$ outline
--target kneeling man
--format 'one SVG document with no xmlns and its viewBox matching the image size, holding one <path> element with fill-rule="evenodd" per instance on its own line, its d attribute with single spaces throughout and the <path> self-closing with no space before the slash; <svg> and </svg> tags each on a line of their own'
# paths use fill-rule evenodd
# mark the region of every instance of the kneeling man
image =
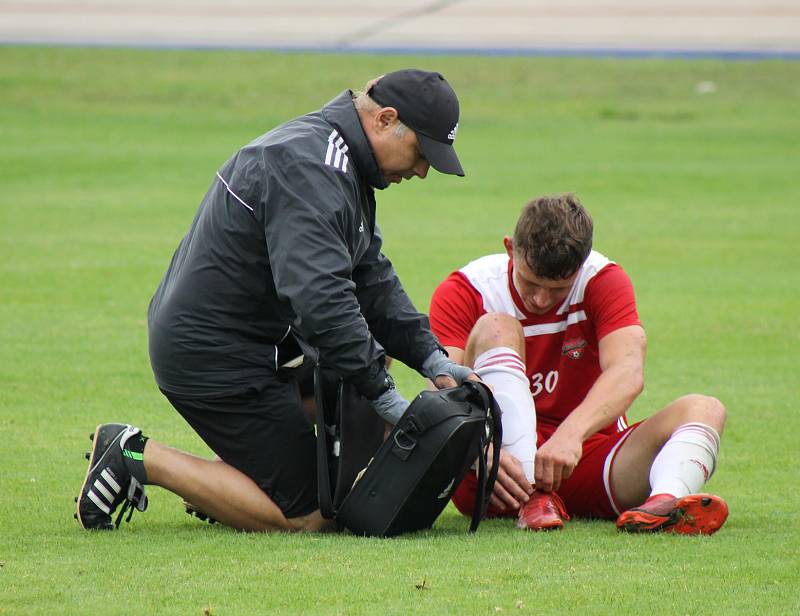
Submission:
<svg viewBox="0 0 800 616">
<path fill-rule="evenodd" d="M 455 362 L 468 365 L 493 388 L 503 414 L 504 434 L 499 473 L 488 514 L 495 516 L 517 516 L 519 527 L 535 530 L 562 528 L 569 516 L 614 519 L 619 530 L 631 532 L 659 531 L 686 534 L 711 534 L 720 529 L 729 512 L 723 499 L 700 491 L 715 469 L 726 410 L 717 399 L 695 393 L 679 398 L 644 421 L 628 426 L 625 413 L 643 389 L 646 337 L 638 317 L 632 283 L 621 267 L 592 249 L 593 221 L 574 194 L 536 198 L 524 207 L 512 237 L 504 237 L 505 253 L 476 259 L 441 282 L 432 299 L 430 317 L 432 328 Z M 452 498 L 460 512 L 470 515 L 477 481 L 469 474 Z"/>
</svg>

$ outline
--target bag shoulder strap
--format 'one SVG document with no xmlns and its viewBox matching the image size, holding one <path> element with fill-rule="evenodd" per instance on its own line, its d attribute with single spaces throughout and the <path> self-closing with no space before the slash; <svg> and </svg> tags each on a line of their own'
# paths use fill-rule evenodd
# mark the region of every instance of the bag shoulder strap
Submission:
<svg viewBox="0 0 800 616">
<path fill-rule="evenodd" d="M 327 519 L 333 519 L 335 515 L 332 502 L 331 481 L 328 458 L 329 452 L 325 414 L 325 407 L 324 384 L 319 364 L 314 370 L 314 383 L 316 410 L 317 466 L 317 480 L 320 511 L 323 517 Z"/>
<path fill-rule="evenodd" d="M 485 432 L 481 432 L 478 477 L 478 486 L 469 533 L 476 532 L 480 523 L 485 516 L 493 489 L 499 470 L 499 460 L 502 441 L 502 433 L 501 412 L 489 388 L 485 384 L 466 382 L 477 394 L 482 402 L 482 406 L 487 412 L 487 419 L 490 423 L 491 433 L 491 442 L 493 447 L 492 466 L 487 478 L 487 470 L 486 449 L 487 445 Z"/>
</svg>

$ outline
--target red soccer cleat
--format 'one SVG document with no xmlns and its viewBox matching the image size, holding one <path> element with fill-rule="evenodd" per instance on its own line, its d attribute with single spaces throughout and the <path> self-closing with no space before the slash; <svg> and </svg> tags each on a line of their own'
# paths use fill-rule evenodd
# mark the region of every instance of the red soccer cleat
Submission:
<svg viewBox="0 0 800 616">
<path fill-rule="evenodd" d="M 534 531 L 545 530 L 558 530 L 563 529 L 565 520 L 570 519 L 562 500 L 555 492 L 544 492 L 536 489 L 530 496 L 528 502 L 522 505 L 519 512 L 517 527 Z"/>
<path fill-rule="evenodd" d="M 669 494 L 659 494 L 651 496 L 641 506 L 627 510 L 618 517 L 616 524 L 619 531 L 638 533 L 649 532 L 662 532 L 692 535 L 701 534 L 710 535 L 717 531 L 725 522 L 729 513 L 727 505 L 724 500 L 714 495 L 702 493 L 685 496 L 679 499 Z"/>
</svg>

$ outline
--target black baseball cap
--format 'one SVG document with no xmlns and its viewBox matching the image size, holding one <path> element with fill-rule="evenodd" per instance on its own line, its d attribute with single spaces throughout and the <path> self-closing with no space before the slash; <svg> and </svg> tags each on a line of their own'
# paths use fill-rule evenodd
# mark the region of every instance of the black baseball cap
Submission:
<svg viewBox="0 0 800 616">
<path fill-rule="evenodd" d="M 456 94 L 442 75 L 437 72 L 431 72 L 414 69 L 406 69 L 385 74 L 366 92 L 375 102 L 384 107 L 392 107 L 397 110 L 400 121 L 415 132 L 422 152 L 431 165 L 438 171 L 443 173 L 464 176 L 462 167 L 453 147 L 459 120 L 459 104 Z"/>
</svg>

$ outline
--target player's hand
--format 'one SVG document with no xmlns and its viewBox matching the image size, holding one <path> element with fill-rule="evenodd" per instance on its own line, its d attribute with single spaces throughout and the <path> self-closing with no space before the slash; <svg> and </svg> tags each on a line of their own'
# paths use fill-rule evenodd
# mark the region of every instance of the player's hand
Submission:
<svg viewBox="0 0 800 616">
<path fill-rule="evenodd" d="M 582 443 L 578 439 L 562 436 L 557 432 L 537 450 L 534 463 L 534 474 L 537 488 L 546 491 L 554 491 L 559 489 L 562 481 L 570 476 L 580 460 L 582 453 Z"/>
<path fill-rule="evenodd" d="M 533 490 L 524 473 L 521 463 L 512 455 L 501 449 L 500 456 L 498 474 L 490 500 L 492 506 L 502 511 L 514 510 L 519 509 L 522 504 L 528 501 L 529 497 Z M 492 446 L 490 445 L 488 451 L 488 470 L 491 470 L 492 458 Z"/>
</svg>

